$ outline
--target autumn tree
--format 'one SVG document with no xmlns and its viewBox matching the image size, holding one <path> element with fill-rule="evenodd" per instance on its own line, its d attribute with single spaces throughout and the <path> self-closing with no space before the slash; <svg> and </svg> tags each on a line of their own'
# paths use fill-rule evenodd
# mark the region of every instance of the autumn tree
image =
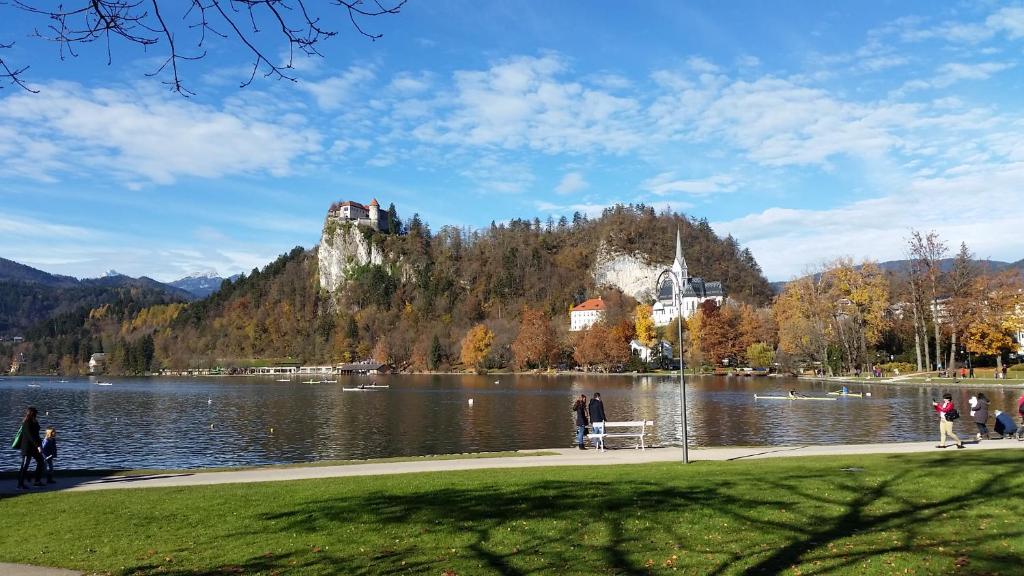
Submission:
<svg viewBox="0 0 1024 576">
<path fill-rule="evenodd" d="M 977 292 L 981 298 L 975 314 L 967 325 L 964 341 L 968 350 L 975 353 L 995 356 L 998 370 L 1002 369 L 1002 355 L 1013 346 L 1013 335 L 1024 329 L 1024 285 L 1019 274 L 1012 270 L 999 273 L 984 274 L 977 279 Z"/>
<path fill-rule="evenodd" d="M 783 291 L 776 299 L 772 307 L 772 312 L 779 329 L 778 336 L 780 350 L 798 361 L 817 363 L 827 367 L 828 349 L 831 332 L 832 307 L 828 287 L 821 273 L 810 272 L 802 277 L 787 283 Z"/>
<path fill-rule="evenodd" d="M 774 350 L 770 345 L 764 342 L 755 342 L 747 347 L 745 354 L 748 364 L 752 367 L 770 367 L 774 362 Z"/>
<path fill-rule="evenodd" d="M 644 304 L 638 304 L 635 309 L 634 318 L 634 329 L 637 340 L 646 347 L 653 347 L 657 340 L 657 336 L 652 315 L 652 309 L 650 305 Z"/>
<path fill-rule="evenodd" d="M 484 324 L 480 323 L 469 330 L 463 340 L 460 357 L 462 364 L 468 368 L 472 368 L 478 371 L 482 370 L 484 361 L 490 353 L 491 347 L 495 337 L 494 333 Z"/>
<path fill-rule="evenodd" d="M 599 322 L 586 329 L 578 332 L 575 336 L 575 342 L 573 348 L 573 359 L 581 366 L 587 369 L 605 364 L 608 356 L 608 341 L 611 336 L 611 332 L 603 322 Z"/>
<path fill-rule="evenodd" d="M 970 251 L 965 243 L 961 243 L 960 248 L 947 275 L 945 284 L 948 297 L 945 307 L 945 317 L 949 326 L 950 338 L 949 355 L 947 365 L 950 370 L 956 371 L 956 355 L 959 337 L 975 315 L 982 300 L 981 295 L 976 292 L 978 272 L 977 266 L 973 260 L 974 256 Z"/>
<path fill-rule="evenodd" d="M 512 345 L 512 351 L 516 367 L 520 369 L 534 367 L 548 367 L 551 358 L 556 347 L 553 333 L 549 321 L 542 311 L 524 307 L 520 317 L 520 328 L 519 333 Z"/>
<path fill-rule="evenodd" d="M 832 311 L 834 331 L 844 351 L 847 369 L 851 370 L 857 365 L 866 370 L 868 346 L 878 342 L 887 324 L 886 311 L 889 305 L 888 284 L 877 265 L 867 260 L 856 267 L 850 259 L 838 259 L 825 271 L 826 283 L 830 289 L 828 293 Z"/>
<path fill-rule="evenodd" d="M 941 364 L 941 341 L 939 319 L 939 287 L 942 274 L 941 267 L 941 262 L 948 250 L 946 245 L 934 231 L 924 234 L 913 229 L 908 242 L 912 265 L 911 274 L 915 280 L 914 284 L 917 294 L 914 301 L 923 301 L 927 300 L 934 331 L 935 349 L 935 364 Z M 925 363 L 930 369 L 927 335 L 926 330 L 921 341 L 925 351 Z M 921 318 L 921 327 L 924 327 L 924 318 Z"/>
</svg>

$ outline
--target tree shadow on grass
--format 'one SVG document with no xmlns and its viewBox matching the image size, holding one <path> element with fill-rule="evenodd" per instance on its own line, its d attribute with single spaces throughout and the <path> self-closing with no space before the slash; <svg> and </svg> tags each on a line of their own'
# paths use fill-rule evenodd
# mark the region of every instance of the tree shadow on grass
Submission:
<svg viewBox="0 0 1024 576">
<path fill-rule="evenodd" d="M 958 454 L 956 459 L 935 455 L 891 474 L 875 463 L 861 473 L 817 466 L 797 467 L 786 477 L 775 474 L 706 479 L 698 465 L 650 478 L 640 466 L 614 480 L 593 480 L 582 474 L 570 479 L 517 482 L 515 471 L 494 471 L 493 483 L 453 481 L 438 488 L 391 487 L 356 497 L 310 499 L 285 511 L 262 514 L 252 526 L 225 538 L 253 539 L 269 529 L 321 540 L 332 550 L 251 560 L 202 572 L 161 569 L 160 573 L 175 576 L 241 573 L 358 574 L 439 573 L 450 568 L 458 574 L 601 574 L 633 576 L 672 572 L 672 567 L 704 574 L 779 574 L 799 565 L 802 574 L 888 573 L 882 564 L 865 569 L 862 562 L 883 555 L 933 558 L 932 570 L 952 573 L 965 550 L 972 550 L 968 566 L 959 572 L 978 574 L 1011 571 L 1022 562 L 1020 545 L 1000 551 L 990 544 L 994 536 L 1021 543 L 1024 533 L 1017 522 L 998 533 L 978 531 L 964 511 L 981 509 L 1004 510 L 1007 517 L 1020 518 L 1024 484 L 1003 465 L 990 473 L 991 455 Z M 150 574 L 152 565 L 129 572 L 134 575 Z M 756 465 L 735 469 L 749 474 Z"/>
</svg>

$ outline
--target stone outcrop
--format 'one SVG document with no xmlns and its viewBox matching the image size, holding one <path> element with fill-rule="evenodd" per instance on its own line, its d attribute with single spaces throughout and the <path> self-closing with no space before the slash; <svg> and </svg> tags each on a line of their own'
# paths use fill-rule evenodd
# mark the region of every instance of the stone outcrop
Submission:
<svg viewBox="0 0 1024 576">
<path fill-rule="evenodd" d="M 603 242 L 597 252 L 593 273 L 595 284 L 599 287 L 614 287 L 642 302 L 648 302 L 653 300 L 657 278 L 668 265 L 649 264 L 642 256 L 635 254 L 625 254 L 613 252 Z"/>
<path fill-rule="evenodd" d="M 371 241 L 376 232 L 349 222 L 340 222 L 329 217 L 325 224 L 318 250 L 319 286 L 333 296 L 343 285 L 350 272 L 356 267 L 370 264 L 381 265 L 385 264 L 385 256 L 379 245 Z"/>
</svg>

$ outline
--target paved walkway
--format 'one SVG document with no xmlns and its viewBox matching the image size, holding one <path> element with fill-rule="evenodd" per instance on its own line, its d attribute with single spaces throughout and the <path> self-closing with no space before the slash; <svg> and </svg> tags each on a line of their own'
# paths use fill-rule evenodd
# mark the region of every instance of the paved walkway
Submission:
<svg viewBox="0 0 1024 576">
<path fill-rule="evenodd" d="M 14 564 L 0 563 L 0 575 L 7 576 L 81 576 L 82 572 L 55 568 L 42 567 Z"/>
<path fill-rule="evenodd" d="M 32 491 L 70 490 L 75 491 L 159 487 L 167 487 L 277 481 L 426 472 L 554 466 L 588 466 L 681 461 L 681 450 L 677 448 L 650 448 L 642 451 L 627 448 L 606 451 L 569 449 L 548 450 L 554 455 L 439 460 L 429 459 L 399 462 L 375 462 L 337 466 L 285 467 L 218 472 L 180 472 L 136 476 L 82 477 L 59 478 L 59 483 Z M 725 448 L 690 449 L 690 461 L 723 461 L 760 458 L 829 455 L 887 454 L 926 452 L 937 452 L 934 442 L 903 443 Z M 1007 439 L 967 443 L 967 451 L 986 450 L 1024 449 L 1024 442 Z M 0 492 L 10 493 L 13 486 L 0 486 Z M 946 451 L 957 452 L 951 445 Z"/>
</svg>

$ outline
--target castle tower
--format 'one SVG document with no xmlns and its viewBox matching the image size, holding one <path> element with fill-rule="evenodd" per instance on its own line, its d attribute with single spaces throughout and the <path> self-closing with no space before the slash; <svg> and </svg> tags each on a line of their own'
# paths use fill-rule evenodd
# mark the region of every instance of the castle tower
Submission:
<svg viewBox="0 0 1024 576">
<path fill-rule="evenodd" d="M 372 224 L 375 229 L 380 230 L 379 221 L 379 205 L 378 201 L 374 197 L 368 207 L 368 217 Z"/>
</svg>

